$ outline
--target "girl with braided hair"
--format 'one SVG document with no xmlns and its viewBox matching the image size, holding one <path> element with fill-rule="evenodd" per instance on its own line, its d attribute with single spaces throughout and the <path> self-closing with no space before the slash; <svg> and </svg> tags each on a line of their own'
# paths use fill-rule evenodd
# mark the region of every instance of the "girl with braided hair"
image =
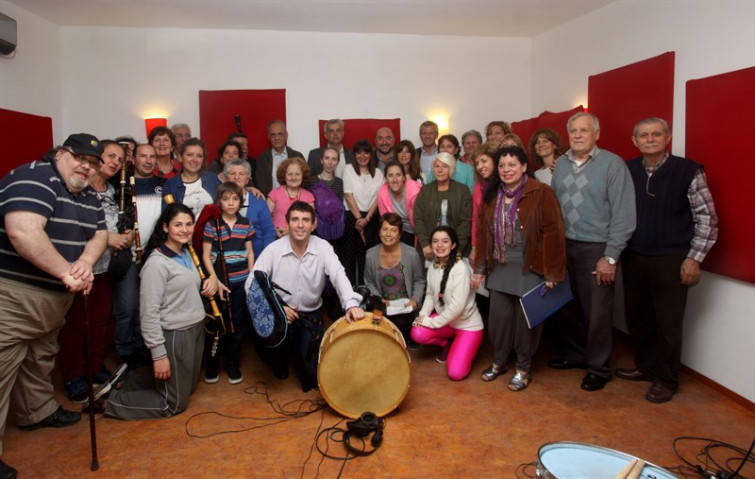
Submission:
<svg viewBox="0 0 755 479">
<path fill-rule="evenodd" d="M 475 302 L 475 293 L 470 287 L 470 272 L 465 263 L 461 261 L 458 249 L 459 242 L 456 232 L 448 226 L 437 226 L 431 234 L 431 245 L 435 259 L 427 274 L 427 288 L 423 305 L 413 325 L 411 336 L 416 343 L 435 345 L 444 348 L 437 361 L 445 362 L 449 378 L 456 381 L 464 379 L 470 372 L 472 362 L 483 340 L 483 323 Z"/>
</svg>

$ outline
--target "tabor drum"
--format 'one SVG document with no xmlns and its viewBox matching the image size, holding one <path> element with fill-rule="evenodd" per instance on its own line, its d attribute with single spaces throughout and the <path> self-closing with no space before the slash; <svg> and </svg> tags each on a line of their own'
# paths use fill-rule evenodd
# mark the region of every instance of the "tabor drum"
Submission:
<svg viewBox="0 0 755 479">
<path fill-rule="evenodd" d="M 407 394 L 410 384 L 410 360 L 402 334 L 394 324 L 385 318 L 373 323 L 372 313 L 367 313 L 364 319 L 349 323 L 345 318 L 341 318 L 331 325 L 325 333 L 320 348 L 318 371 L 318 380 L 320 392 L 329 405 L 337 412 L 349 418 L 358 418 L 363 412 L 370 411 L 379 417 L 383 417 L 398 407 Z"/>
<path fill-rule="evenodd" d="M 638 458 L 615 450 L 593 445 L 573 442 L 553 442 L 544 445 L 539 449 L 536 473 L 537 477 L 543 479 L 612 479 L 625 469 L 628 464 Z M 665 469 L 646 462 L 638 478 L 643 479 L 679 479 L 674 475 Z"/>
</svg>

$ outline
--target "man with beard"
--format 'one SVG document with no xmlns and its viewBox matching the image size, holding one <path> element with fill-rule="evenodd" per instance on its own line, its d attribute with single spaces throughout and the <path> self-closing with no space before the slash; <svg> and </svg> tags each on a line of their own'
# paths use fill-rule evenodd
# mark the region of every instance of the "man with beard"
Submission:
<svg viewBox="0 0 755 479">
<path fill-rule="evenodd" d="M 24 431 L 47 427 L 65 427 L 80 421 L 80 413 L 64 410 L 55 399 L 50 377 L 58 349 L 57 336 L 76 292 L 89 293 L 94 277 L 92 267 L 105 250 L 107 239 L 105 217 L 99 199 L 89 187 L 88 178 L 91 169 L 99 169 L 103 150 L 97 138 L 88 134 L 72 134 L 62 146 L 49 151 L 41 160 L 17 167 L 0 180 L 0 304 L 0 442 L 3 437 L 12 397 L 14 415 L 19 426 Z M 16 470 L 0 461 L 0 477 L 11 478 L 16 476 Z"/>
</svg>

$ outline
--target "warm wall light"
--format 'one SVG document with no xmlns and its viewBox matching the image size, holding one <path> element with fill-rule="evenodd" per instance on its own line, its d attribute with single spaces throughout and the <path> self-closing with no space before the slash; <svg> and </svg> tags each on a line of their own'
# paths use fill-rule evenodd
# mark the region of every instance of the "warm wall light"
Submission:
<svg viewBox="0 0 755 479">
<path fill-rule="evenodd" d="M 146 136 L 148 137 L 153 129 L 160 126 L 167 127 L 167 118 L 146 118 L 145 120 Z"/>
<path fill-rule="evenodd" d="M 449 117 L 445 115 L 441 114 L 435 114 L 430 117 L 430 120 L 434 122 L 438 125 L 439 133 L 440 137 L 449 133 Z"/>
</svg>

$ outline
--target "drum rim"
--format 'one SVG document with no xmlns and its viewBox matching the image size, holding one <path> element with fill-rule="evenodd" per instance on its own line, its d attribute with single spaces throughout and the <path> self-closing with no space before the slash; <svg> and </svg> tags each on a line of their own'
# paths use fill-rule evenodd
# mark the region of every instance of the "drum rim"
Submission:
<svg viewBox="0 0 755 479">
<path fill-rule="evenodd" d="M 634 459 L 642 459 L 645 463 L 645 467 L 650 466 L 670 475 L 670 477 L 677 478 L 679 477 L 667 469 L 633 455 L 603 446 L 594 444 L 574 441 L 552 441 L 542 445 L 538 448 L 537 459 L 537 464 L 546 467 L 542 462 L 542 455 L 545 448 L 559 444 L 577 446 L 588 446 L 589 448 L 606 451 L 618 456 L 625 456 L 631 460 Z"/>
</svg>

